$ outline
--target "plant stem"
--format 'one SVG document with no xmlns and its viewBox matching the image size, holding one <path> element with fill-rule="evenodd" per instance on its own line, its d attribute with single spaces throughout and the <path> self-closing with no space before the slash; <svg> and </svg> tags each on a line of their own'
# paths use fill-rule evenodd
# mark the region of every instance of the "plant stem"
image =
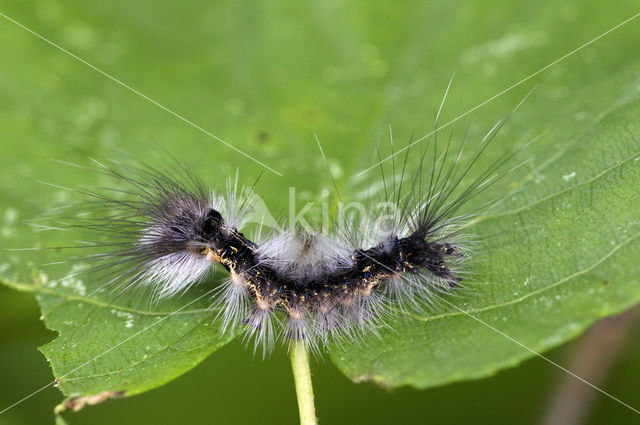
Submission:
<svg viewBox="0 0 640 425">
<path fill-rule="evenodd" d="M 317 421 L 315 413 L 314 397 L 311 376 L 309 359 L 306 346 L 303 342 L 296 340 L 292 340 L 290 347 L 290 356 L 294 378 L 298 403 L 300 419 L 300 425 L 316 425 Z"/>
</svg>

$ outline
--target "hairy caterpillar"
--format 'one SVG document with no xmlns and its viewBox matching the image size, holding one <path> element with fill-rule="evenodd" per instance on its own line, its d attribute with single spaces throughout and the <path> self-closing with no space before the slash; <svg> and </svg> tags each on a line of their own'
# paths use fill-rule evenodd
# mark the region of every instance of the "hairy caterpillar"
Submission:
<svg viewBox="0 0 640 425">
<path fill-rule="evenodd" d="M 228 180 L 226 193 L 215 191 L 185 170 L 160 170 L 145 166 L 125 166 L 125 172 L 99 164 L 102 172 L 122 180 L 129 186 L 123 199 L 96 192 L 89 193 L 97 202 L 98 216 L 82 219 L 71 226 L 107 236 L 106 251 L 89 257 L 101 263 L 94 267 L 112 273 L 105 285 L 113 283 L 123 292 L 131 288 L 151 288 L 155 298 L 175 296 L 206 280 L 215 262 L 225 268 L 229 275 L 217 290 L 212 304 L 219 308 L 224 330 L 240 330 L 267 354 L 277 339 L 302 341 L 315 351 L 332 337 L 351 340 L 381 324 L 392 309 L 425 308 L 433 300 L 433 293 L 449 292 L 461 283 L 467 257 L 465 244 L 459 241 L 460 226 L 474 211 L 459 212 L 465 202 L 495 182 L 495 173 L 509 158 L 501 157 L 471 181 L 465 181 L 477 160 L 505 122 L 500 122 L 490 130 L 468 160 L 462 161 L 462 146 L 454 151 L 451 140 L 438 150 L 437 135 L 419 152 L 419 164 L 410 177 L 407 171 L 408 149 L 401 167 L 396 170 L 395 159 L 389 177 L 382 171 L 383 188 L 377 196 L 392 209 L 388 214 L 365 213 L 358 216 L 335 217 L 333 228 L 322 231 L 293 226 L 265 231 L 261 228 L 251 236 L 244 234 L 246 225 L 251 221 L 257 196 L 253 189 L 241 190 L 236 180 Z"/>
</svg>

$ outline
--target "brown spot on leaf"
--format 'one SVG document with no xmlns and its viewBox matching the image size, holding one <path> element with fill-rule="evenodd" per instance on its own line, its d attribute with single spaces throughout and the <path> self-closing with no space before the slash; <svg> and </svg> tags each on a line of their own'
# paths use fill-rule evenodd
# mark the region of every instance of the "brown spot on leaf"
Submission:
<svg viewBox="0 0 640 425">
<path fill-rule="evenodd" d="M 353 378 L 351 379 L 356 383 L 362 383 L 366 382 L 368 383 L 372 383 L 382 388 L 387 390 L 391 390 L 392 389 L 389 385 L 385 384 L 382 380 L 377 377 L 373 375 L 368 374 L 364 374 Z"/>
<path fill-rule="evenodd" d="M 70 409 L 75 412 L 79 411 L 88 405 L 93 405 L 101 403 L 109 399 L 119 398 L 125 396 L 125 391 L 104 391 L 97 394 L 85 396 L 72 397 L 66 400 L 55 408 L 55 413 L 59 414 Z"/>
<path fill-rule="evenodd" d="M 268 132 L 263 130 L 264 131 L 260 131 L 255 134 L 255 139 L 258 144 L 265 144 L 270 141 L 272 135 Z"/>
</svg>

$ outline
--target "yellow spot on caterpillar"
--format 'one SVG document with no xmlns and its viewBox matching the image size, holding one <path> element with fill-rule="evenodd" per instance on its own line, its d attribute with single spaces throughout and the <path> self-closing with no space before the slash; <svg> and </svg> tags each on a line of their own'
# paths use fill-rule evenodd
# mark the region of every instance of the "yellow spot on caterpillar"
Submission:
<svg viewBox="0 0 640 425">
<path fill-rule="evenodd" d="M 270 310 L 271 306 L 271 305 L 265 298 L 261 297 L 257 297 L 256 303 L 259 309 L 264 310 L 262 311 Z"/>
</svg>

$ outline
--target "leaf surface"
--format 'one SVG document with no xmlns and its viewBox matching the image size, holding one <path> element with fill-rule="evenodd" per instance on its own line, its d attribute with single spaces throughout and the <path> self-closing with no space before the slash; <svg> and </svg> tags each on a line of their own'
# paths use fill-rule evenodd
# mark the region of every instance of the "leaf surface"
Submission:
<svg viewBox="0 0 640 425">
<path fill-rule="evenodd" d="M 377 140 L 385 146 L 390 123 L 398 147 L 430 131 L 435 111 L 454 69 L 457 74 L 440 122 L 445 124 L 637 12 L 635 2 L 621 2 L 615 9 L 596 1 L 544 2 L 516 1 L 505 4 L 487 0 L 457 4 L 450 2 L 316 2 L 309 5 L 287 0 L 265 2 L 194 2 L 178 7 L 174 3 L 118 2 L 107 8 L 99 1 L 8 5 L 3 12 L 247 154 L 242 155 L 6 20 L 0 27 L 2 65 L 0 69 L 0 132 L 7 141 L 0 145 L 0 164 L 6 178 L 0 197 L 4 205 L 3 245 L 10 248 L 67 246 L 79 237 L 25 225 L 55 206 L 73 201 L 77 194 L 36 181 L 72 188 L 108 184 L 98 176 L 51 159 L 86 165 L 90 159 L 122 159 L 122 148 L 132 157 L 163 165 L 169 153 L 218 187 L 239 169 L 241 182 L 251 184 L 263 172 L 257 190 L 276 218 L 289 212 L 289 187 L 295 187 L 298 211 L 308 202 L 322 203 L 334 189 L 312 135 L 317 131 L 339 189 L 354 200 L 362 187 L 380 181 L 376 171 L 357 177 L 375 161 Z M 598 318 L 620 311 L 638 301 L 638 150 L 639 23 L 634 21 L 547 70 L 534 92 L 479 161 L 477 172 L 514 146 L 538 138 L 518 155 L 526 164 L 469 204 L 469 208 L 518 188 L 526 188 L 502 202 L 468 228 L 480 241 L 473 258 L 470 286 L 423 316 L 398 314 L 380 337 L 368 337 L 364 344 L 332 349 L 331 358 L 345 374 L 356 380 L 371 380 L 386 386 L 412 385 L 420 388 L 489 375 L 534 355 L 511 339 L 539 352 L 572 339 Z M 234 337 L 220 335 L 203 288 L 154 306 L 127 295 L 114 302 L 88 295 L 101 282 L 76 281 L 50 286 L 71 271 L 69 263 L 44 267 L 47 262 L 65 261 L 72 253 L 64 250 L 9 252 L 0 265 L 8 286 L 37 294 L 45 323 L 60 336 L 42 348 L 66 396 L 86 396 L 114 390 L 130 395 L 156 387 L 185 372 Z M 521 100 L 534 83 L 530 80 L 486 104 L 455 125 L 457 141 L 468 123 L 468 144 L 478 139 Z M 282 178 L 251 160 L 252 156 L 282 174 Z"/>
</svg>

